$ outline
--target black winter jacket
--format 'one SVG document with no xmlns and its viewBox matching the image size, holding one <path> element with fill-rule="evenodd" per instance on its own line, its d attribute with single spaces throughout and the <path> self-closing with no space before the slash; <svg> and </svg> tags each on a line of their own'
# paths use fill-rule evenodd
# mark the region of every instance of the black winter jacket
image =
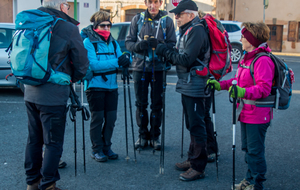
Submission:
<svg viewBox="0 0 300 190">
<path fill-rule="evenodd" d="M 89 62 L 87 56 L 87 50 L 84 48 L 81 36 L 80 36 L 78 27 L 77 26 L 79 23 L 64 13 L 55 9 L 40 7 L 39 10 L 40 10 L 60 18 L 64 19 L 66 21 L 59 20 L 54 27 L 51 38 L 48 58 L 53 70 L 60 64 L 63 59 L 67 56 L 66 60 L 58 70 L 59 71 L 66 73 L 71 76 L 72 82 L 76 82 L 82 79 L 85 75 L 89 65 Z M 34 103 L 42 105 L 48 105 L 52 106 L 61 105 L 65 105 L 69 97 L 70 90 L 70 86 L 59 85 L 57 84 L 48 83 L 38 86 L 34 86 L 26 85 L 25 90 L 24 100 Z"/>
<path fill-rule="evenodd" d="M 204 91 L 208 77 L 209 76 L 199 76 L 194 74 L 196 73 L 191 71 L 196 68 L 203 68 L 201 64 L 196 60 L 197 58 L 206 64 L 208 64 L 210 53 L 210 43 L 207 31 L 206 30 L 201 23 L 199 17 L 195 17 L 192 21 L 180 27 L 180 38 L 176 43 L 182 43 L 181 39 L 186 37 L 184 35 L 189 28 L 187 37 L 183 44 L 177 44 L 176 47 L 183 47 L 179 50 L 174 51 L 170 50 L 166 52 L 166 58 L 176 65 L 176 69 L 178 77 L 178 81 L 176 87 L 176 91 L 187 96 L 194 97 L 208 97 L 204 93 Z M 192 29 L 189 29 L 191 27 L 192 25 Z"/>
<path fill-rule="evenodd" d="M 138 32 L 138 22 L 140 18 L 140 13 L 133 17 L 133 18 L 131 22 L 130 29 L 127 37 L 126 38 L 125 43 L 127 50 L 128 50 L 135 53 L 137 55 L 133 57 L 132 64 L 132 69 L 135 71 L 143 71 L 144 64 L 143 63 L 144 61 L 142 57 L 144 56 L 143 52 L 136 52 L 135 50 L 135 46 L 137 42 L 139 42 L 137 34 Z M 160 27 L 157 38 L 160 44 L 161 43 L 163 42 L 166 43 L 169 48 L 173 48 L 174 47 L 176 42 L 176 38 L 174 26 L 173 21 L 171 18 L 167 17 L 166 22 L 166 40 L 164 42 L 164 40 L 163 33 L 162 29 Z M 151 23 L 152 22 L 145 22 L 145 23 L 141 29 L 139 35 L 141 39 L 144 39 L 144 35 L 153 36 L 155 36 L 157 28 L 152 28 Z M 145 21 L 149 18 L 154 21 L 158 21 L 163 16 L 167 15 L 167 12 L 163 11 L 159 11 L 158 15 L 154 18 L 152 19 L 151 16 L 148 11 L 145 11 Z M 155 70 L 158 71 L 162 71 L 164 67 L 163 68 L 163 64 L 160 60 L 156 60 L 155 65 Z M 147 72 L 151 72 L 152 70 L 152 61 L 146 61 L 145 66 L 145 71 Z"/>
</svg>

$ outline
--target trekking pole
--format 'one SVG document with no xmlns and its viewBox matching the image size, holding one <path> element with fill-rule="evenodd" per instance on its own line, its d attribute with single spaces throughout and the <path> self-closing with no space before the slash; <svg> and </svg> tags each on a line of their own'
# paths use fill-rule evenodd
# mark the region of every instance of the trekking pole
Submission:
<svg viewBox="0 0 300 190">
<path fill-rule="evenodd" d="M 237 82 L 238 81 L 234 80 L 232 82 L 232 87 L 230 92 L 229 93 L 229 99 L 232 104 L 233 102 L 233 121 L 232 119 L 233 127 L 233 142 L 232 146 L 233 156 L 233 168 L 232 185 L 232 189 L 236 188 L 235 187 L 235 140 L 236 124 L 236 112 L 237 96 L 237 89 L 236 84 L 237 86 Z M 234 97 L 232 101 L 231 98 L 230 99 L 233 89 Z"/>
<path fill-rule="evenodd" d="M 84 169 L 84 173 L 86 173 L 86 167 L 85 150 L 85 132 L 84 121 L 90 120 L 89 119 L 90 115 L 88 110 L 86 108 L 83 102 L 84 102 L 83 97 L 83 90 L 84 92 L 83 86 L 83 82 L 81 82 L 81 101 L 82 105 L 81 103 L 82 115 L 82 128 L 83 144 L 83 149 L 82 147 L 83 153 L 83 161 Z"/>
<path fill-rule="evenodd" d="M 126 82 L 125 69 L 126 69 L 128 68 L 123 68 L 123 72 L 121 77 L 123 81 L 123 85 L 124 99 L 124 109 L 125 115 L 124 113 L 125 117 L 125 131 L 126 147 L 126 158 L 125 158 L 128 163 L 129 158 L 130 159 L 128 155 L 128 141 L 127 126 L 127 113 L 126 98 Z"/>
<path fill-rule="evenodd" d="M 155 53 L 154 54 L 155 48 L 152 48 L 152 93 L 151 91 L 152 95 L 152 100 L 154 99 L 155 93 L 155 83 L 154 85 L 155 81 L 155 57 L 154 59 Z M 155 154 L 154 141 L 155 140 L 151 140 L 153 141 L 153 154 Z M 152 130 L 152 135 L 153 135 L 152 137 L 154 138 L 154 132 L 156 131 Z M 154 117 L 153 120 L 155 120 L 155 116 L 156 117 L 154 114 L 150 117 Z M 149 37 L 152 38 L 154 38 L 154 36 Z"/>
<path fill-rule="evenodd" d="M 160 168 L 159 172 L 160 174 L 164 174 L 164 157 L 165 141 L 165 101 L 166 85 L 166 61 L 164 57 L 163 60 L 164 64 L 163 77 L 163 93 L 162 97 L 163 109 L 163 118 L 162 127 L 161 142 L 161 146 L 160 163 Z"/>
<path fill-rule="evenodd" d="M 217 178 L 217 182 L 218 180 L 218 161 L 219 163 L 218 156 L 218 150 L 217 135 L 216 127 L 215 112 L 216 114 L 215 107 L 215 89 L 214 85 L 212 85 L 213 87 L 211 91 L 212 107 L 213 123 L 214 134 L 216 147 L 217 147 L 215 151 L 216 161 Z"/>
<path fill-rule="evenodd" d="M 75 177 L 77 174 L 77 153 L 76 136 L 76 119 L 77 105 L 75 101 L 75 95 L 74 97 L 75 92 L 71 84 L 70 86 L 71 90 L 70 95 L 71 102 L 69 115 L 71 120 L 74 124 L 74 152 L 75 156 L 74 160 L 75 166 Z"/>
<path fill-rule="evenodd" d="M 183 147 L 184 133 L 184 110 L 182 110 L 182 131 L 181 146 L 181 158 L 183 158 Z"/>
<path fill-rule="evenodd" d="M 145 79 L 145 72 L 146 62 L 147 50 L 144 50 L 144 55 L 143 70 L 143 74 L 141 79 L 142 81 L 142 98 L 144 95 Z M 140 116 L 141 122 L 144 116 L 143 113 L 143 106 L 141 101 L 140 109 L 141 109 Z M 139 139 L 140 143 L 139 146 L 138 150 L 139 148 L 139 154 L 141 149 L 142 149 L 141 144 L 141 134 L 139 134 Z M 144 40 L 147 40 L 149 36 L 148 35 L 144 35 Z"/>
<path fill-rule="evenodd" d="M 128 71 L 128 67 L 127 69 L 128 74 L 127 78 L 127 82 L 128 94 L 129 103 L 130 115 L 131 124 L 132 134 L 133 143 L 134 155 L 134 160 L 136 163 L 136 151 L 134 145 L 135 141 L 134 134 L 133 117 L 132 112 L 131 97 L 130 90 L 130 84 L 129 79 L 133 79 L 132 78 L 129 73 Z"/>
</svg>

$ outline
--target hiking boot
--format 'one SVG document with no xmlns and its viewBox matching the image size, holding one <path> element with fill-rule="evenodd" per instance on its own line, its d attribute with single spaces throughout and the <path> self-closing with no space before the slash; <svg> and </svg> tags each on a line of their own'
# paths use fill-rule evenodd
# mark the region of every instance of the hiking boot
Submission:
<svg viewBox="0 0 300 190">
<path fill-rule="evenodd" d="M 58 168 L 65 168 L 67 164 L 67 163 L 61 160 L 59 162 Z"/>
<path fill-rule="evenodd" d="M 150 143 L 151 147 L 152 147 L 156 150 L 161 150 L 161 144 L 159 140 L 151 140 Z"/>
<path fill-rule="evenodd" d="M 148 146 L 148 140 L 141 138 L 140 138 L 136 141 L 135 146 L 136 149 L 140 148 L 144 148 Z"/>
<path fill-rule="evenodd" d="M 175 169 L 180 171 L 184 171 L 188 170 L 191 166 L 190 161 L 187 160 L 181 163 L 176 163 L 175 165 Z"/>
<path fill-rule="evenodd" d="M 27 190 L 39 190 L 38 186 L 41 180 L 41 177 L 40 180 L 39 180 L 31 185 L 27 185 Z"/>
<path fill-rule="evenodd" d="M 207 162 L 214 162 L 216 158 L 216 154 L 214 153 L 210 154 L 209 154 L 207 158 Z"/>
<path fill-rule="evenodd" d="M 180 180 L 185 181 L 192 181 L 197 179 L 201 179 L 205 177 L 205 172 L 199 172 L 191 168 L 190 168 L 184 173 L 180 174 Z"/>
<path fill-rule="evenodd" d="M 244 189 L 248 186 L 250 186 L 250 182 L 245 179 L 243 179 L 239 184 L 235 184 L 235 190 L 246 190 Z"/>
<path fill-rule="evenodd" d="M 254 185 L 250 185 L 248 186 L 243 190 L 255 190 Z"/>
<path fill-rule="evenodd" d="M 61 189 L 57 187 L 56 188 L 56 183 L 53 183 L 53 184 L 45 189 L 46 190 L 63 190 Z"/>
<path fill-rule="evenodd" d="M 106 162 L 108 159 L 108 157 L 104 154 L 102 150 L 98 153 L 92 152 L 91 157 L 97 161 L 100 162 Z"/>
<path fill-rule="evenodd" d="M 114 153 L 110 148 L 108 151 L 103 151 L 103 152 L 108 158 L 109 159 L 114 160 L 118 158 L 118 154 Z"/>
</svg>

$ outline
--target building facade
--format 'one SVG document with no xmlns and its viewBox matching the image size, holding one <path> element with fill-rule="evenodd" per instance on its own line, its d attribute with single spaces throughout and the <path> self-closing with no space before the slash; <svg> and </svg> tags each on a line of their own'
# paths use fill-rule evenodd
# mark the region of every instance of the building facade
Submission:
<svg viewBox="0 0 300 190">
<path fill-rule="evenodd" d="M 11 23 L 15 21 L 16 15 L 20 12 L 24 10 L 33 9 L 35 9 L 41 6 L 41 0 L 0 0 L 0 22 L 2 22 Z M 99 10 L 99 6 L 100 4 L 99 0 L 77 0 L 77 19 L 81 24 L 79 25 L 79 29 L 81 29 L 85 27 L 90 24 L 89 20 L 92 14 Z M 68 4 L 70 4 L 69 16 L 73 17 L 74 19 L 74 0 L 68 0 Z"/>
<path fill-rule="evenodd" d="M 114 23 L 122 22 L 131 21 L 132 19 L 136 14 L 146 10 L 147 8 L 145 5 L 145 1 L 143 0 L 121 0 L 117 1 L 111 0 L 101 0 L 100 6 L 100 10 L 101 9 L 111 13 L 112 21 Z M 215 14 L 215 4 L 216 0 L 195 0 L 199 9 L 207 13 L 214 14 Z M 176 7 L 172 5 L 172 0 L 161 0 L 163 1 L 163 3 L 161 7 L 162 10 L 166 10 L 168 11 Z M 169 15 L 175 22 L 174 14 L 169 14 Z"/>
<path fill-rule="evenodd" d="M 270 38 L 268 42 L 272 50 L 277 52 L 300 53 L 300 11 L 299 13 L 300 5 L 300 0 L 290 0 L 287 2 L 280 0 L 275 0 L 269 1 L 269 6 L 264 10 L 263 0 L 216 0 L 216 17 L 221 20 L 233 20 L 243 22 L 249 21 L 253 22 L 262 21 L 265 19 L 265 23 L 269 26 L 270 30 Z"/>
</svg>

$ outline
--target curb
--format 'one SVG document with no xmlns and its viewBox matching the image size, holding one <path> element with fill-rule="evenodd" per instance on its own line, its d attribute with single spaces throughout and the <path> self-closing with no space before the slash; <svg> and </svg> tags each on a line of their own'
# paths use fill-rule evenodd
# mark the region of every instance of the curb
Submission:
<svg viewBox="0 0 300 190">
<path fill-rule="evenodd" d="M 300 53 L 289 53 L 275 52 L 271 52 L 275 55 L 280 56 L 295 56 L 300 57 Z"/>
</svg>

